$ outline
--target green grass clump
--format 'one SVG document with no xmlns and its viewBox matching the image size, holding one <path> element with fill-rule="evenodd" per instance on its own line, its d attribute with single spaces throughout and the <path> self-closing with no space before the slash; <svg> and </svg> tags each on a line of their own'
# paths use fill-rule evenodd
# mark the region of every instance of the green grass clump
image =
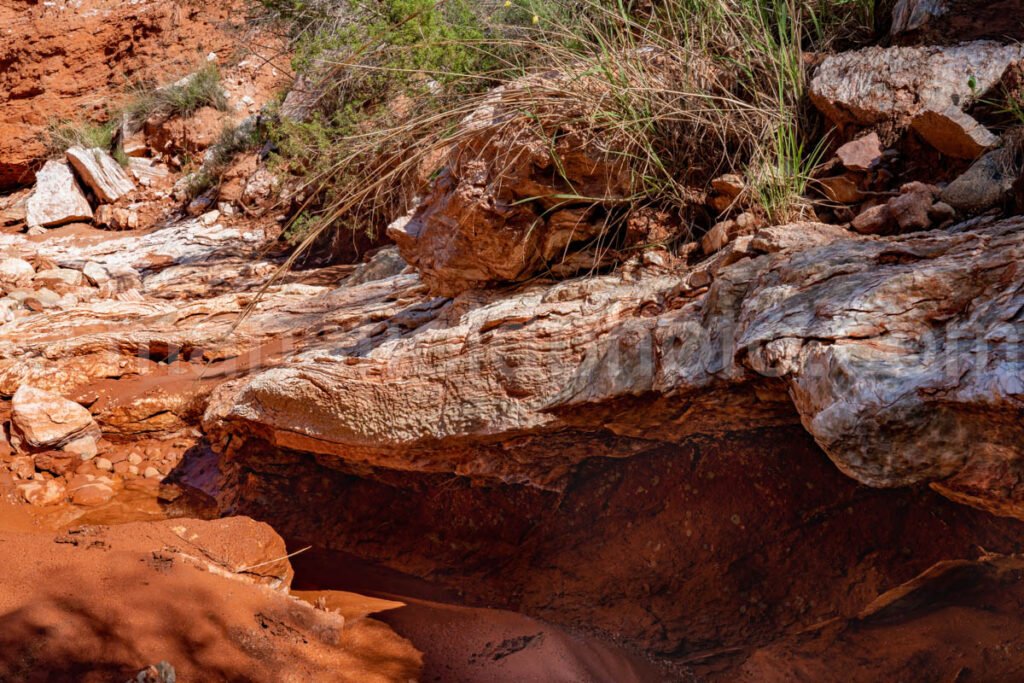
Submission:
<svg viewBox="0 0 1024 683">
<path fill-rule="evenodd" d="M 73 146 L 109 150 L 117 161 L 123 166 L 127 165 L 127 158 L 120 145 L 114 146 L 115 137 L 122 120 L 137 127 L 153 114 L 167 118 L 178 116 L 188 117 L 206 105 L 224 111 L 228 106 L 227 98 L 220 86 L 220 73 L 216 65 L 208 64 L 181 83 L 154 89 L 137 88 L 122 108 L 108 110 L 105 124 L 78 119 L 55 119 L 50 121 L 44 133 L 44 141 L 49 157 L 62 156 L 67 149 Z"/>
<path fill-rule="evenodd" d="M 208 64 L 179 83 L 154 89 L 137 91 L 125 106 L 124 111 L 132 123 L 138 125 L 151 116 L 170 118 L 178 116 L 189 117 L 200 109 L 208 106 L 223 111 L 228 108 L 227 96 L 222 89 L 219 68 L 214 64 Z"/>
<path fill-rule="evenodd" d="M 110 149 L 117 126 L 115 121 L 104 123 L 95 123 L 86 121 L 69 119 L 50 120 L 46 130 L 46 143 L 49 156 L 62 156 L 67 149 L 74 146 L 93 148 Z"/>
<path fill-rule="evenodd" d="M 513 118 L 532 134 L 550 137 L 552 151 L 564 128 L 587 132 L 581 136 L 629 167 L 631 186 L 625 211 L 649 206 L 671 213 L 684 227 L 708 220 L 701 197 L 713 177 L 730 171 L 744 175 L 750 189 L 746 201 L 771 222 L 784 222 L 809 212 L 805 189 L 823 150 L 820 120 L 806 102 L 806 52 L 859 43 L 873 34 L 880 4 L 873 0 L 670 0 L 642 4 L 608 0 L 262 0 L 277 18 L 288 22 L 296 47 L 296 66 L 320 94 L 313 117 L 303 122 L 283 122 L 274 131 L 281 167 L 306 179 L 310 199 L 301 209 L 302 222 L 314 233 L 339 226 L 376 232 L 408 208 L 424 163 L 459 139 L 461 119 L 482 104 L 492 86 L 512 83 L 527 74 L 558 73 L 554 86 L 530 92 Z M 547 120 L 545 112 L 567 112 L 558 102 L 584 102 L 561 121 Z"/>
</svg>

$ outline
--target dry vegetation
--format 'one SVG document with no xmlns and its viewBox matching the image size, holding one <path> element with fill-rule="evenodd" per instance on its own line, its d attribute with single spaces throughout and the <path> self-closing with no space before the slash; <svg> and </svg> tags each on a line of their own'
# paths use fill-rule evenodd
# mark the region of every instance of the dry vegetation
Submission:
<svg viewBox="0 0 1024 683">
<path fill-rule="evenodd" d="M 304 179 L 306 200 L 294 213 L 290 231 L 308 247 L 321 231 L 340 227 L 375 232 L 406 210 L 446 148 L 467 132 L 457 123 L 482 104 L 491 88 L 537 73 L 558 73 L 523 97 L 518 123 L 553 139 L 569 127 L 629 167 L 628 207 L 654 206 L 675 216 L 682 228 L 702 220 L 699 201 L 714 175 L 736 171 L 747 178 L 750 196 L 745 200 L 772 221 L 786 220 L 805 212 L 804 192 L 825 133 L 804 102 L 805 52 L 861 40 L 874 33 L 875 0 L 672 0 L 655 3 L 623 3 L 606 0 L 482 2 L 462 0 L 263 0 L 263 9 L 289 30 L 297 56 L 294 64 L 316 94 L 311 116 L 306 121 L 282 121 L 274 131 L 279 167 Z M 602 197 L 563 197 L 563 202 L 602 202 Z M 557 106 L 565 100 L 586 103 L 585 108 Z"/>
</svg>

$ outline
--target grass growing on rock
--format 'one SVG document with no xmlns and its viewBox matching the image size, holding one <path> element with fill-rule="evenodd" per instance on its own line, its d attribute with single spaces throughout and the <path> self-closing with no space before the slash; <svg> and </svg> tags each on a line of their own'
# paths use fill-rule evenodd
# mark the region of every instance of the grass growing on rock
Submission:
<svg viewBox="0 0 1024 683">
<path fill-rule="evenodd" d="M 228 124 L 224 126 L 217 140 L 206 152 L 200 168 L 191 175 L 186 189 L 189 197 L 194 198 L 215 187 L 220 185 L 222 177 L 236 157 L 243 152 L 253 150 L 260 144 L 261 132 L 256 124 L 248 122 L 241 125 Z"/>
<path fill-rule="evenodd" d="M 220 72 L 215 64 L 208 64 L 177 83 L 159 88 L 149 88 L 137 87 L 122 107 L 109 110 L 106 122 L 96 122 L 78 119 L 62 119 L 50 121 L 45 132 L 45 142 L 49 157 L 62 156 L 67 149 L 73 146 L 109 150 L 122 165 L 127 165 L 127 158 L 120 146 L 114 147 L 118 129 L 123 121 L 136 128 L 152 115 L 168 118 L 178 116 L 187 117 L 204 107 L 209 106 L 224 111 L 228 106 L 227 97 L 220 85 Z"/>
<path fill-rule="evenodd" d="M 52 157 L 63 156 L 65 151 L 71 147 L 78 146 L 89 148 L 109 149 L 112 144 L 117 126 L 116 120 L 105 123 L 99 123 L 70 119 L 50 120 L 46 130 L 46 143 L 48 155 Z"/>
<path fill-rule="evenodd" d="M 217 65 L 210 63 L 174 84 L 154 89 L 139 89 L 122 110 L 133 124 L 140 124 L 151 116 L 170 118 L 178 116 L 188 117 L 204 107 L 212 107 L 222 111 L 226 110 L 228 106 L 227 96 L 221 87 L 221 77 Z"/>
<path fill-rule="evenodd" d="M 805 188 L 820 153 L 818 123 L 805 102 L 806 52 L 853 40 L 874 30 L 875 0 L 670 0 L 638 6 L 609 0 L 476 2 L 420 0 L 318 1 L 264 0 L 264 5 L 290 25 L 297 48 L 296 66 L 316 97 L 307 121 L 284 121 L 275 132 L 281 166 L 305 179 L 308 197 L 294 221 L 309 227 L 302 246 L 308 248 L 321 232 L 338 226 L 375 232 L 410 208 L 426 177 L 438 172 L 439 156 L 464 134 L 459 122 L 486 101 L 488 90 L 531 74 L 558 73 L 558 78 L 530 91 L 517 116 L 523 126 L 555 139 L 566 126 L 586 131 L 584 138 L 603 146 L 606 154 L 628 165 L 631 181 L 625 210 L 649 206 L 672 213 L 684 227 L 708 221 L 702 199 L 713 176 L 736 171 L 748 179 L 748 203 L 774 223 L 806 213 Z M 544 119 L 555 100 L 585 102 L 567 120 Z M 566 201 L 601 203 L 606 198 L 566 197 Z"/>
</svg>

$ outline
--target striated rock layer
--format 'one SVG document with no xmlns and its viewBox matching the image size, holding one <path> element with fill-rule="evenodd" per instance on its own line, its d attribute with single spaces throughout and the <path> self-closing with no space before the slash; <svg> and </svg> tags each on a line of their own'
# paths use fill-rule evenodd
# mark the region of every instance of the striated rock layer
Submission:
<svg viewBox="0 0 1024 683">
<path fill-rule="evenodd" d="M 219 388 L 206 414 L 206 428 L 223 447 L 233 435 L 255 435 L 278 447 L 315 453 L 341 467 L 379 467 L 412 472 L 452 472 L 491 482 L 519 482 L 558 490 L 569 467 L 595 454 L 629 455 L 603 449 L 600 442 L 609 435 L 641 443 L 681 441 L 690 436 L 783 424 L 796 417 L 841 470 L 867 485 L 890 488 L 928 481 L 943 493 L 1004 515 L 1024 515 L 1018 481 L 1024 437 L 1020 314 L 1024 301 L 1019 263 L 1024 253 L 1024 219 L 1016 218 L 961 232 L 934 232 L 884 239 L 850 237 L 813 224 L 769 228 L 717 255 L 697 272 L 620 274 L 527 288 L 516 294 L 476 293 L 412 305 L 400 315 L 369 324 L 345 343 L 314 345 L 279 367 Z M 553 451 L 546 437 L 569 430 L 574 433 L 571 446 Z M 400 291 L 403 275 L 390 281 Z"/>
</svg>

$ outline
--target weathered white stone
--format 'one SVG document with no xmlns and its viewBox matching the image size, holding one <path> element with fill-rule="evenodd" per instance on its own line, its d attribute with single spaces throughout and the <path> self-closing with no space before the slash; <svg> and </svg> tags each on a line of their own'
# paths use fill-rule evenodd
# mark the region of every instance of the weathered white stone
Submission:
<svg viewBox="0 0 1024 683">
<path fill-rule="evenodd" d="M 83 275 L 81 271 L 72 269 L 62 268 L 52 268 L 37 272 L 33 278 L 34 282 L 41 283 L 59 283 L 75 287 L 80 286 L 83 281 Z"/>
<path fill-rule="evenodd" d="M 34 448 L 57 447 L 86 435 L 98 436 L 99 430 L 89 411 L 77 403 L 66 399 L 55 393 L 35 388 L 26 384 L 19 387 L 12 400 L 12 426 L 20 445 Z"/>
<path fill-rule="evenodd" d="M 869 485 L 883 487 L 929 482 L 955 497 L 957 489 L 972 487 L 971 503 L 1024 517 L 1024 502 L 1011 484 L 1024 469 L 1024 423 L 1019 418 L 1024 389 L 1021 332 L 1012 323 L 1024 302 L 1017 275 L 1024 252 L 1024 218 L 1015 218 L 963 233 L 928 232 L 881 239 L 814 231 L 817 247 L 800 246 L 801 225 L 790 240 L 753 236 L 742 251 L 725 249 L 701 266 L 713 277 L 707 290 L 687 291 L 685 272 L 635 278 L 613 275 L 529 287 L 510 293 L 478 292 L 447 305 L 413 335 L 403 334 L 399 321 L 368 324 L 362 343 L 352 339 L 299 354 L 289 362 L 216 391 L 203 423 L 218 444 L 256 433 L 276 446 L 392 469 L 459 473 L 483 479 L 551 485 L 564 470 L 551 466 L 543 435 L 571 430 L 580 448 L 558 454 L 560 468 L 592 455 L 604 433 L 670 440 L 773 423 L 794 405 L 805 427 L 844 472 Z M 758 257 L 759 245 L 790 244 L 792 248 Z M 508 443 L 510 458 L 493 458 L 495 443 Z M 777 395 L 754 389 L 766 380 L 780 384 Z M 981 475 L 1005 471 L 1006 487 Z M 516 441 L 523 433 L 538 437 L 528 444 Z"/>
<path fill-rule="evenodd" d="M 9 281 L 16 281 L 30 279 L 34 276 L 35 271 L 32 265 L 23 259 L 11 257 L 0 260 L 0 280 Z"/>
<path fill-rule="evenodd" d="M 70 167 L 62 161 L 50 160 L 36 173 L 36 184 L 27 202 L 26 223 L 31 227 L 49 227 L 75 221 L 88 221 L 92 219 L 93 212 L 86 198 L 75 179 Z"/>
<path fill-rule="evenodd" d="M 135 186 L 128 174 L 107 151 L 97 148 L 86 148 L 74 146 L 66 150 L 66 156 L 83 182 L 91 188 L 100 202 L 111 204 L 134 190 Z"/>
</svg>

